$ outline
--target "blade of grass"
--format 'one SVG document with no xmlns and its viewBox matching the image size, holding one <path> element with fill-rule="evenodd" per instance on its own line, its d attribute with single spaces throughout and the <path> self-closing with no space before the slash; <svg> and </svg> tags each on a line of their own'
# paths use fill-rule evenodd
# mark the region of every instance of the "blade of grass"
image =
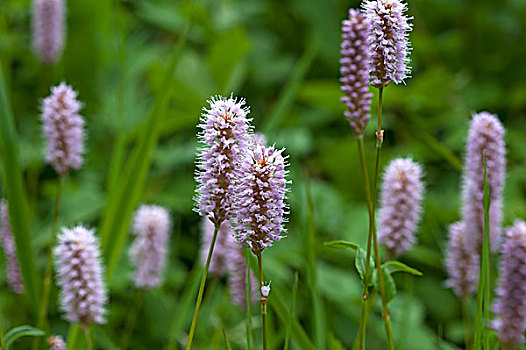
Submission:
<svg viewBox="0 0 526 350">
<path fill-rule="evenodd" d="M 19 163 L 18 154 L 19 145 L 14 120 L 9 103 L 7 92 L 3 77 L 3 72 L 0 63 L 0 149 L 2 152 L 2 166 L 5 185 L 5 192 L 7 197 L 11 223 L 21 270 L 24 280 L 26 294 L 33 309 L 34 315 L 38 314 L 40 304 L 39 299 L 39 287 L 37 283 L 38 275 L 34 259 L 34 254 L 28 219 L 28 209 L 27 196 Z"/>
<path fill-rule="evenodd" d="M 292 325 L 292 321 L 294 318 L 296 298 L 298 284 L 298 280 L 299 276 L 297 271 L 295 271 L 294 276 L 294 280 L 291 299 L 291 305 L 289 313 L 289 320 L 288 325 L 286 331 L 285 339 L 284 350 L 289 350 L 290 336 Z"/>
<path fill-rule="evenodd" d="M 273 111 L 265 121 L 263 131 L 265 134 L 269 132 L 279 125 L 280 122 L 290 109 L 300 86 L 306 75 L 318 51 L 318 40 L 311 38 L 309 38 L 307 45 L 294 68 L 286 85 L 280 93 L 279 98 Z"/>
<path fill-rule="evenodd" d="M 315 230 L 314 220 L 313 205 L 308 176 L 305 182 L 307 205 L 307 218 L 306 222 L 307 230 L 307 245 L 306 243 L 308 264 L 307 263 L 309 280 L 308 279 L 309 288 L 313 310 L 313 320 L 312 320 L 314 340 L 317 349 L 322 350 L 326 349 L 326 342 L 325 338 L 326 330 L 325 318 L 324 314 L 318 293 L 318 286 L 316 268 Z"/>
<path fill-rule="evenodd" d="M 109 281 L 125 244 L 132 213 L 140 197 L 146 182 L 146 178 L 152 161 L 152 155 L 159 137 L 159 129 L 163 115 L 167 107 L 173 79 L 173 73 L 181 53 L 190 24 L 188 23 L 178 42 L 166 73 L 165 78 L 159 90 L 151 113 L 139 138 L 136 146 L 122 174 L 120 183 L 109 193 L 107 206 L 100 230 L 104 257 L 107 264 L 107 277 Z"/>
</svg>

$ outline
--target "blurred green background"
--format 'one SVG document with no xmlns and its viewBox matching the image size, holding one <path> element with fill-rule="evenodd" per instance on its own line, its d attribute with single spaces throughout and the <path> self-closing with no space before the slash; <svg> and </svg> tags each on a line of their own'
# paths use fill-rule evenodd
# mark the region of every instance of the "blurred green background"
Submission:
<svg viewBox="0 0 526 350">
<path fill-rule="evenodd" d="M 159 135 L 143 191 L 135 201 L 164 205 L 171 211 L 174 223 L 165 285 L 148 293 L 130 344 L 133 349 L 159 349 L 171 342 L 178 348 L 185 345 L 195 298 L 195 265 L 199 266 L 200 218 L 192 212 L 197 121 L 211 94 L 245 96 L 257 130 L 290 154 L 292 186 L 290 197 L 291 212 L 288 237 L 264 254 L 265 270 L 272 282 L 273 291 L 289 308 L 295 272 L 299 277 L 295 314 L 311 340 L 317 323 L 320 329 L 316 348 L 351 348 L 358 326 L 361 292 L 352 251 L 332 250 L 323 246 L 324 241 L 344 239 L 364 245 L 368 220 L 355 139 L 343 114 L 344 106 L 339 100 L 339 65 L 340 25 L 350 7 L 359 7 L 358 1 L 326 0 L 247 0 L 204 1 L 146 0 L 67 0 L 67 43 L 60 63 L 51 69 L 41 65 L 31 50 L 31 5 L 29 0 L 0 0 L 0 58 L 19 135 L 19 151 L 29 199 L 31 230 L 38 268 L 44 270 L 57 177 L 53 169 L 45 164 L 39 105 L 51 85 L 65 80 L 78 91 L 87 123 L 87 153 L 84 167 L 66 177 L 60 219 L 60 225 L 84 224 L 98 228 L 105 216 L 110 191 L 121 181 L 121 172 L 145 131 L 153 105 L 160 95 L 167 97 L 165 108 L 160 108 Z M 411 34 L 413 75 L 405 84 L 385 88 L 384 115 L 385 138 L 381 161 L 382 166 L 395 157 L 410 156 L 424 164 L 426 185 L 425 210 L 418 234 L 418 246 L 400 259 L 425 273 L 423 277 L 395 275 L 399 294 L 390 304 L 397 349 L 454 349 L 464 346 L 460 302 L 444 284 L 443 260 L 448 225 L 459 219 L 459 188 L 464 144 L 471 113 L 484 110 L 498 114 L 507 129 L 507 172 L 504 212 L 506 226 L 517 218 L 526 218 L 526 0 L 413 0 L 408 3 L 414 29 Z M 225 280 L 209 280 L 197 332 L 195 349 L 224 349 L 223 327 L 234 349 L 246 349 L 243 311 L 231 303 Z M 95 328 L 98 348 L 115 349 L 135 294 L 127 254 L 124 249 L 109 283 L 110 301 L 107 325 Z M 21 324 L 35 324 L 26 298 L 8 292 L 2 260 L 0 303 L 4 329 Z M 368 349 L 381 349 L 386 345 L 378 304 L 368 324 Z M 282 348 L 287 332 L 287 321 L 270 312 L 271 349 Z M 366 150 L 372 174 L 377 95 L 375 90 L 371 123 L 366 132 Z M 68 326 L 57 310 L 54 288 L 50 314 L 53 331 L 67 336 Z M 315 243 L 308 244 L 308 192 L 312 196 Z M 311 295 L 316 277 L 319 301 L 314 313 Z M 259 343 L 258 306 L 253 311 L 254 334 Z M 308 263 L 312 247 L 317 260 L 314 272 Z M 167 70 L 174 56 L 177 60 L 174 72 Z M 122 152 L 122 164 L 116 158 L 116 148 Z M 27 340 L 16 344 L 22 349 L 29 344 Z M 293 338 L 292 348 L 302 349 Z"/>
</svg>

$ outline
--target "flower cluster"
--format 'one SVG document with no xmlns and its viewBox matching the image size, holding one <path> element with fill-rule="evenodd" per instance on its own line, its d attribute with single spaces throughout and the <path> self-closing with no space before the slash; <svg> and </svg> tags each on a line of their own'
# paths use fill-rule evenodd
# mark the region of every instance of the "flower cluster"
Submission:
<svg viewBox="0 0 526 350">
<path fill-rule="evenodd" d="M 340 72 L 342 76 L 340 80 L 342 84 L 341 90 L 346 95 L 340 99 L 346 104 L 348 109 L 345 113 L 356 136 L 364 134 L 366 125 L 370 118 L 370 106 L 372 95 L 369 91 L 369 86 L 371 66 L 371 61 L 368 40 L 370 33 L 370 23 L 366 20 L 365 15 L 354 9 L 349 9 L 349 18 L 342 22 L 342 33 L 341 55 L 343 56 L 340 61 Z"/>
<path fill-rule="evenodd" d="M 490 219 L 489 226 L 491 251 L 497 251 L 500 244 L 502 213 L 502 194 L 505 177 L 506 152 L 504 141 L 504 129 L 497 117 L 484 111 L 473 116 L 469 130 L 466 151 L 462 193 L 463 211 L 463 218 L 472 240 L 481 243 L 484 230 L 484 175 L 483 158 L 485 154 L 487 176 L 490 196 Z"/>
<path fill-rule="evenodd" d="M 371 31 L 369 37 L 372 70 L 371 75 L 371 84 L 378 88 L 387 86 L 391 81 L 397 84 L 401 83 L 410 75 L 410 68 L 408 65 L 410 61 L 408 56 L 411 49 L 408 39 L 408 34 L 412 30 L 412 26 L 409 22 L 410 18 L 403 13 L 407 10 L 407 4 L 400 0 L 371 0 L 364 3 L 363 6 L 367 19 L 371 26 Z"/>
<path fill-rule="evenodd" d="M 134 216 L 133 231 L 136 237 L 130 249 L 130 259 L 135 268 L 135 273 L 133 278 L 135 285 L 139 288 L 152 288 L 160 285 L 163 279 L 162 276 L 166 262 L 167 248 L 169 241 L 169 233 L 171 225 L 169 213 L 165 208 L 155 205 L 141 205 Z"/>
<path fill-rule="evenodd" d="M 65 9 L 64 0 L 33 0 L 33 7 L 32 21 L 33 25 L 33 46 L 36 53 L 41 61 L 46 64 L 53 64 L 59 59 L 64 45 L 65 27 Z"/>
<path fill-rule="evenodd" d="M 231 217 L 231 212 L 235 190 L 236 170 L 249 144 L 251 131 L 250 120 L 247 116 L 249 112 L 249 108 L 245 106 L 245 101 L 231 97 L 227 99 L 223 97 L 214 97 L 209 101 L 210 109 L 205 109 L 198 126 L 202 130 L 199 134 L 201 146 L 198 152 L 198 159 L 196 175 L 197 189 L 196 201 L 197 205 L 196 211 L 202 216 L 209 216 L 214 223 L 221 222 Z"/>
<path fill-rule="evenodd" d="M 94 323 L 100 324 L 104 322 L 105 306 L 107 299 L 106 289 L 102 278 L 103 270 L 100 259 L 99 245 L 93 230 L 88 230 L 80 225 L 71 229 L 63 228 L 62 233 L 58 235 L 58 243 L 54 250 L 58 284 L 61 288 L 60 304 L 67 320 L 72 323 L 78 323 L 84 326 Z"/>
<path fill-rule="evenodd" d="M 449 239 L 447 253 L 445 262 L 449 278 L 446 282 L 447 286 L 452 288 L 456 295 L 462 298 L 466 298 L 477 289 L 479 273 L 479 253 L 476 245 L 467 233 L 466 226 L 463 222 L 458 222 L 453 224 L 449 228 Z"/>
<path fill-rule="evenodd" d="M 233 303 L 245 310 L 246 309 L 247 295 L 247 269 L 245 256 L 240 248 L 235 243 L 229 260 L 228 261 L 228 273 L 229 271 L 228 283 Z M 258 301 L 258 282 L 254 275 L 255 274 L 250 274 L 250 301 L 252 305 Z"/>
<path fill-rule="evenodd" d="M 493 310 L 498 317 L 492 323 L 492 327 L 497 331 L 500 341 L 505 348 L 514 348 L 519 346 L 524 343 L 524 333 L 526 329 L 526 223 L 518 219 L 513 226 L 507 230 L 505 241 L 502 248 L 502 256 L 499 265 L 499 274 L 500 278 L 496 295 L 496 300 L 493 305 Z"/>
<path fill-rule="evenodd" d="M 384 243 L 387 250 L 392 254 L 399 255 L 408 251 L 416 239 L 414 235 L 421 217 L 421 203 L 423 196 L 424 186 L 422 182 L 422 170 L 419 164 L 410 159 L 399 158 L 392 161 L 385 171 L 383 179 L 381 206 L 379 214 L 378 238 L 380 242 Z"/>
<path fill-rule="evenodd" d="M 49 350 L 66 350 L 67 348 L 66 344 L 62 337 L 59 335 L 53 335 L 49 337 L 48 337 L 47 341 L 50 347 Z"/>
<path fill-rule="evenodd" d="M 1 220 L 0 237 L 6 259 L 7 279 L 9 285 L 12 291 L 18 294 L 24 293 L 24 285 L 19 263 L 14 239 L 11 228 L 10 219 L 7 201 L 3 198 L 0 203 L 0 216 Z"/>
<path fill-rule="evenodd" d="M 256 255 L 260 254 L 263 250 L 282 238 L 281 234 L 286 232 L 283 223 L 289 208 L 285 202 L 288 182 L 286 179 L 288 162 L 282 154 L 284 149 L 276 150 L 274 146 L 266 147 L 262 145 L 254 145 L 247 154 L 241 164 L 239 181 L 236 196 L 236 214 L 235 221 L 238 232 L 237 241 L 242 246 L 248 245 Z"/>
<path fill-rule="evenodd" d="M 80 168 L 83 162 L 84 144 L 83 146 L 84 132 L 83 128 L 84 120 L 78 113 L 82 105 L 77 99 L 77 93 L 69 86 L 62 82 L 60 85 L 51 88 L 51 95 L 43 100 L 42 111 L 43 130 L 47 140 L 46 160 L 49 164 L 53 165 L 57 173 L 64 174 L 71 170 Z"/>
</svg>

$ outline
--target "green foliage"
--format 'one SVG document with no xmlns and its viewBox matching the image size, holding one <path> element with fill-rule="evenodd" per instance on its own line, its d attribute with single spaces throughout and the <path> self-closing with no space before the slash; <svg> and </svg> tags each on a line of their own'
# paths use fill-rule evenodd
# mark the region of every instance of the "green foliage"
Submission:
<svg viewBox="0 0 526 350">
<path fill-rule="evenodd" d="M 5 350 L 9 350 L 11 346 L 16 340 L 22 337 L 39 337 L 45 334 L 42 330 L 26 325 L 22 325 L 24 326 L 19 326 L 14 328 L 7 332 L 4 336 L 4 341 L 6 348 Z"/>
</svg>

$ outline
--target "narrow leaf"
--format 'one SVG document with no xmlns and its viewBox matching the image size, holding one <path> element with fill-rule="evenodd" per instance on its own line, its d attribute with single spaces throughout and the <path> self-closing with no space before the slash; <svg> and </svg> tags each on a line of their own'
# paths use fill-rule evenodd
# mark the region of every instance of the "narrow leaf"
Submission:
<svg viewBox="0 0 526 350">
<path fill-rule="evenodd" d="M 349 248 L 354 250 L 356 251 L 360 248 L 358 244 L 351 242 L 339 240 L 337 241 L 326 242 L 323 244 L 327 247 L 337 249 L 345 249 Z"/>
<path fill-rule="evenodd" d="M 39 306 L 38 276 L 34 259 L 35 255 L 32 246 L 32 239 L 29 228 L 27 196 L 19 163 L 18 154 L 19 145 L 13 116 L 10 107 L 1 67 L 0 68 L 0 146 L 3 176 L 5 183 L 5 190 L 8 202 L 10 216 L 17 253 L 24 281 L 25 288 L 27 295 L 35 313 L 38 314 Z"/>
<path fill-rule="evenodd" d="M 395 296 L 397 291 L 395 282 L 391 275 L 391 273 L 387 267 L 386 266 L 382 266 L 382 271 L 384 282 L 384 287 L 386 302 L 389 303 Z M 373 275 L 374 284 L 375 288 L 379 290 L 377 274 Z"/>
<path fill-rule="evenodd" d="M 389 261 L 385 263 L 381 266 L 387 268 L 390 272 L 391 274 L 397 272 L 404 272 L 417 276 L 423 276 L 422 272 L 403 263 L 398 261 Z"/>
<path fill-rule="evenodd" d="M 228 339 L 224 328 L 222 328 L 223 338 L 224 336 L 225 345 L 227 350 L 231 350 L 232 348 Z"/>
<path fill-rule="evenodd" d="M 5 335 L 4 339 L 5 345 L 7 349 L 18 339 L 25 336 L 42 336 L 45 334 L 42 330 L 26 325 L 21 325 L 23 326 L 16 327 L 12 329 Z"/>
</svg>

